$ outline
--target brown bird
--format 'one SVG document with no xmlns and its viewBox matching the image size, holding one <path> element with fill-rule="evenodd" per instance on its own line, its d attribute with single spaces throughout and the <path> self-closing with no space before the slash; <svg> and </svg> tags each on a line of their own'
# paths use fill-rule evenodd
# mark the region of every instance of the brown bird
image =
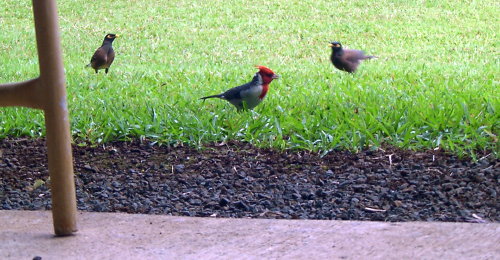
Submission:
<svg viewBox="0 0 500 260">
<path fill-rule="evenodd" d="M 350 73 L 354 73 L 359 65 L 361 60 L 376 58 L 376 56 L 366 56 L 363 51 L 351 49 L 343 49 L 340 42 L 332 42 L 328 45 L 332 48 L 331 61 L 336 68 Z"/>
<path fill-rule="evenodd" d="M 97 74 L 99 69 L 105 69 L 105 73 L 108 74 L 109 68 L 113 62 L 115 57 L 115 54 L 113 49 L 112 44 L 115 39 L 119 37 L 119 35 L 113 34 L 107 34 L 104 39 L 102 45 L 96 50 L 91 59 L 90 64 L 87 65 L 87 67 L 90 66 L 94 69 Z"/>
</svg>

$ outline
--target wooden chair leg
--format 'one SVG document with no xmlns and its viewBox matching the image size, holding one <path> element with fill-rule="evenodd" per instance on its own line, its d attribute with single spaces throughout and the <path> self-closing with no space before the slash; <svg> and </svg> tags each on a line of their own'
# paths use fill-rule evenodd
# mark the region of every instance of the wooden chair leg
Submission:
<svg viewBox="0 0 500 260">
<path fill-rule="evenodd" d="M 76 231 L 76 199 L 73 167 L 71 147 L 70 126 L 66 100 L 65 78 L 60 45 L 60 37 L 56 1 L 52 0 L 32 0 L 33 7 L 40 71 L 39 81 L 43 95 L 42 104 L 45 115 L 49 173 L 51 179 L 52 211 L 55 234 L 60 236 L 69 235 Z"/>
<path fill-rule="evenodd" d="M 66 99 L 65 78 L 61 51 L 57 8 L 55 0 L 32 0 L 40 71 L 40 77 L 35 79 L 16 83 L 0 84 L 0 106 L 21 106 L 39 109 L 43 109 L 45 116 L 49 174 L 51 181 L 53 223 L 55 234 L 59 236 L 69 235 L 77 231 L 76 224 L 76 199 L 71 144 L 70 127 Z"/>
</svg>

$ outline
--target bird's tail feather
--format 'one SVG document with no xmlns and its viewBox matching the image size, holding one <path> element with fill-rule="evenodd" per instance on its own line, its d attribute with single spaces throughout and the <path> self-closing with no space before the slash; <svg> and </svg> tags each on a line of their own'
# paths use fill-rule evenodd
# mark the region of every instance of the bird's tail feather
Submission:
<svg viewBox="0 0 500 260">
<path fill-rule="evenodd" d="M 365 60 L 366 59 L 379 58 L 377 56 L 365 56 Z"/>
<path fill-rule="evenodd" d="M 91 67 L 91 63 L 90 63 L 85 66 L 86 67 Z"/>
<path fill-rule="evenodd" d="M 218 95 L 213 95 L 200 98 L 202 100 L 204 100 L 210 98 L 222 98 L 222 94 L 216 94 Z"/>
</svg>

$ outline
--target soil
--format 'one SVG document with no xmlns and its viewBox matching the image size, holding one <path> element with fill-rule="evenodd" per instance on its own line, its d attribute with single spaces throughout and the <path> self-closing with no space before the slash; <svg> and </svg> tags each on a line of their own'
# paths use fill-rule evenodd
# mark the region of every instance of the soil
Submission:
<svg viewBox="0 0 500 260">
<path fill-rule="evenodd" d="M 465 222 L 499 222 L 500 160 L 492 154 L 485 154 L 476 162 L 469 159 L 462 159 L 436 150 L 415 152 L 388 147 L 374 151 L 365 151 L 358 153 L 339 151 L 332 152 L 323 157 L 307 151 L 280 151 L 258 148 L 246 143 L 212 144 L 200 149 L 182 146 L 174 147 L 153 145 L 146 141 L 116 142 L 98 146 L 74 146 L 73 150 L 78 209 L 83 211 L 104 212 L 119 212 L 210 217 L 363 220 L 386 221 L 442 221 Z M 42 139 L 8 139 L 0 140 L 0 210 L 33 210 L 50 209 L 51 205 L 45 143 Z"/>
</svg>

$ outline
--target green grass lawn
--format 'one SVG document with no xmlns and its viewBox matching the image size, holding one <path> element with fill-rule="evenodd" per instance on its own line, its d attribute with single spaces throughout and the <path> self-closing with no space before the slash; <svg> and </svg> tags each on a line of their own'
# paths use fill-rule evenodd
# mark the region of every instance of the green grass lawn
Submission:
<svg viewBox="0 0 500 260">
<path fill-rule="evenodd" d="M 133 138 L 148 138 L 162 143 L 198 145 L 214 141 L 243 140 L 261 146 L 304 149 L 325 152 L 335 149 L 375 148 L 385 144 L 412 149 L 442 148 L 462 156 L 485 150 L 498 152 L 500 122 L 499 59 L 500 5 L 494 0 L 468 1 L 448 0 L 406 1 L 327 1 L 323 0 L 293 1 L 182 1 L 178 0 L 160 1 L 132 0 L 128 1 L 58 1 L 72 132 L 76 143 L 95 143 Z M 30 1 L 7 0 L 0 8 L 0 83 L 25 80 L 38 75 L 38 63 Z M 238 113 L 227 101 L 212 99 L 204 102 L 197 99 L 248 82 L 256 71 L 253 65 L 265 65 L 283 77 L 271 84 L 267 99 L 252 111 Z M 8 136 L 44 136 L 43 114 L 39 111 L 20 108 L 1 108 L 0 113 L 0 138 Z M 335 70 L 329 60 L 330 50 L 327 45 L 330 40 L 338 40 L 347 48 L 361 49 L 380 58 L 364 62 L 354 75 Z M 117 57 L 107 76 L 102 70 L 97 76 L 91 68 L 84 68 L 107 32 L 122 35 L 113 44 Z"/>
</svg>

